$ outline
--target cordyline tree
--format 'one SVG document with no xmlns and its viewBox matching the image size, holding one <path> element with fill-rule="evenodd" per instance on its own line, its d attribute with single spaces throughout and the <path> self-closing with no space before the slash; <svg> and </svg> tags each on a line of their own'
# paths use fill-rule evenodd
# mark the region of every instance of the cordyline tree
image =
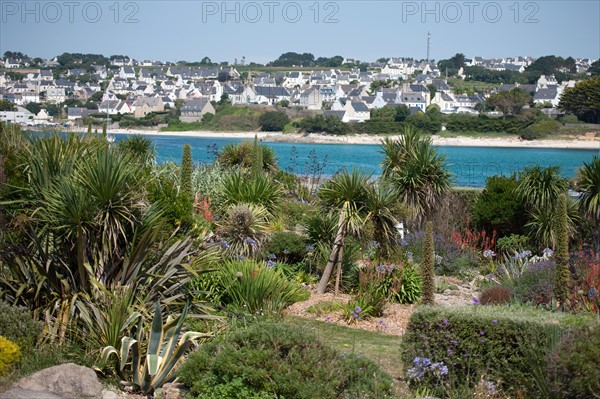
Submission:
<svg viewBox="0 0 600 399">
<path fill-rule="evenodd" d="M 364 223 L 364 219 L 362 215 L 365 211 L 367 198 L 367 185 L 370 176 L 361 173 L 358 171 L 354 170 L 351 172 L 345 171 L 335 176 L 322 187 L 318 194 L 319 200 L 324 206 L 339 211 L 338 218 L 337 230 L 329 257 L 321 279 L 317 288 L 317 294 L 324 294 L 335 264 L 338 268 L 336 287 L 339 286 L 339 281 L 341 273 L 341 263 L 343 259 L 343 247 L 344 241 L 348 233 L 358 231 Z"/>
</svg>

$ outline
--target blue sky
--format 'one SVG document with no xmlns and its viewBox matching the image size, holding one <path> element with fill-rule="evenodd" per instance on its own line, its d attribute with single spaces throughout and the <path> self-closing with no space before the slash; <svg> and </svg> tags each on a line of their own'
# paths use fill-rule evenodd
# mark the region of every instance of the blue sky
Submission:
<svg viewBox="0 0 600 399">
<path fill-rule="evenodd" d="M 371 62 L 380 57 L 398 56 L 426 58 L 427 31 L 431 32 L 431 58 L 438 60 L 462 51 L 468 58 L 477 55 L 485 57 L 527 55 L 536 56 L 549 55 L 600 58 L 600 1 L 504 1 L 346 1 L 259 0 L 255 1 L 168 1 L 146 0 L 131 1 L 75 0 L 40 1 L 0 0 L 0 53 L 10 50 L 47 58 L 66 52 L 100 53 L 105 55 L 122 54 L 138 59 L 198 61 L 207 55 L 214 61 L 232 61 L 246 57 L 246 62 L 267 62 L 288 51 L 313 53 L 316 57 L 339 55 Z"/>
</svg>

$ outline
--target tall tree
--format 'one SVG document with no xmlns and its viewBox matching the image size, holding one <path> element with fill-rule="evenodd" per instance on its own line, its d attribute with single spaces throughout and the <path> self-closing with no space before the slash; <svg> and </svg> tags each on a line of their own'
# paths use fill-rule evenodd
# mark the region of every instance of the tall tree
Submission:
<svg viewBox="0 0 600 399">
<path fill-rule="evenodd" d="M 511 115 L 515 115 L 520 113 L 524 106 L 530 104 L 533 98 L 532 98 L 531 94 L 520 88 L 515 88 L 509 91 L 505 91 L 492 95 L 487 99 L 487 103 L 502 112 L 504 116 Z"/>
<path fill-rule="evenodd" d="M 560 98 L 559 108 L 566 112 L 576 115 L 580 120 L 591 123 L 600 123 L 600 75 L 595 77 L 578 82 L 574 87 L 566 89 L 562 94 Z"/>
<path fill-rule="evenodd" d="M 432 145 L 431 138 L 426 137 L 416 130 L 409 127 L 405 129 L 403 134 L 398 140 L 384 139 L 381 145 L 384 158 L 381 165 L 383 169 L 383 176 L 391 181 L 398 190 L 402 199 L 412 208 L 415 218 L 419 223 L 426 215 L 430 213 L 449 188 L 451 183 L 451 177 L 446 165 L 446 156 L 438 154 L 436 149 Z"/>
<path fill-rule="evenodd" d="M 341 268 L 344 241 L 348 233 L 358 231 L 362 226 L 364 222 L 364 215 L 367 201 L 368 191 L 367 187 L 370 176 L 364 174 L 356 170 L 352 170 L 352 172 L 345 171 L 336 175 L 333 178 L 323 185 L 318 194 L 319 201 L 326 207 L 338 213 L 338 217 L 337 230 L 330 254 L 321 279 L 317 288 L 317 293 L 324 294 L 335 265 Z M 336 278 L 339 282 L 340 274 L 338 271 Z"/>
</svg>

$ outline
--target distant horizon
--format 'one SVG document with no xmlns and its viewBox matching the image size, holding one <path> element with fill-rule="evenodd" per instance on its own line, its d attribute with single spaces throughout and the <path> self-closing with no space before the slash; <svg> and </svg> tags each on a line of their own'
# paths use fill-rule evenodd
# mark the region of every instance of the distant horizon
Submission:
<svg viewBox="0 0 600 399">
<path fill-rule="evenodd" d="M 57 2 L 0 0 L 0 55 L 7 51 L 19 51 L 31 56 L 50 59 L 65 52 L 109 55 L 122 54 L 138 60 L 185 61 L 194 62 L 206 57 L 217 63 L 238 60 L 245 56 L 247 62 L 266 63 L 289 51 L 313 53 L 314 57 L 339 55 L 368 62 L 384 57 L 427 58 L 427 32 L 431 32 L 430 58 L 435 60 L 448 59 L 457 53 L 488 58 L 527 56 L 538 58 L 545 55 L 596 59 L 600 58 L 600 2 L 593 0 L 561 1 L 474 1 L 464 2 L 442 1 L 362 1 L 354 0 L 332 1 L 224 1 L 176 0 L 168 2 L 147 0 L 131 1 L 87 1 Z"/>
<path fill-rule="evenodd" d="M 88 54 L 99 55 L 109 59 L 115 56 L 124 56 L 137 62 L 142 62 L 146 61 L 167 63 L 165 62 L 176 63 L 183 61 L 187 63 L 200 63 L 201 59 L 195 60 L 182 58 L 174 60 L 156 59 L 145 57 L 133 57 L 128 54 L 106 54 L 89 52 L 73 51 L 64 51 L 51 57 L 41 57 L 36 54 L 30 54 L 18 49 L 11 49 L 3 52 L 20 52 L 31 59 L 36 58 L 41 58 L 47 60 L 51 60 L 64 54 Z M 529 55 L 519 55 L 497 56 L 484 57 L 478 54 L 471 56 L 459 51 L 453 55 L 460 53 L 464 55 L 467 61 L 471 60 L 475 57 L 481 57 L 484 59 L 500 59 L 521 57 L 526 58 L 530 57 L 536 59 L 546 56 L 555 56 L 565 58 L 571 57 L 574 59 L 588 59 L 595 62 L 598 58 L 588 57 L 581 57 L 569 55 L 551 54 L 545 54 L 537 57 Z M 411 59 L 417 61 L 428 61 L 424 59 L 408 56 L 400 56 L 396 55 L 390 56 L 384 56 L 371 60 L 366 60 L 349 57 L 345 57 L 340 54 L 334 54 L 330 55 L 320 54 L 314 55 L 316 59 L 320 57 L 328 57 L 341 56 L 345 59 L 352 59 L 367 63 L 375 63 L 379 58 L 398 59 Z M 239 59 L 237 64 L 230 63 L 229 66 L 246 66 L 255 61 L 247 61 L 242 65 Z M 281 54 L 267 62 L 257 63 L 265 66 L 269 63 L 278 59 Z M 209 56 L 207 57 L 211 59 L 212 64 L 218 65 L 221 61 L 214 60 Z M 444 59 L 433 59 L 427 60 L 436 63 Z M 313 66 L 316 68 L 340 68 L 336 67 Z M 310 53 L 308 50 L 303 52 L 296 52 L 299 54 Z M 4 59 L 4 53 L 0 53 L 0 56 Z"/>
</svg>

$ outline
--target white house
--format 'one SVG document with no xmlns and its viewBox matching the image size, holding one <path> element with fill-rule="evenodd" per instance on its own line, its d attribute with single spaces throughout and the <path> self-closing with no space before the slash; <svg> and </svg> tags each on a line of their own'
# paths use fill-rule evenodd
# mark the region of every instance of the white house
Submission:
<svg viewBox="0 0 600 399">
<path fill-rule="evenodd" d="M 215 114 L 216 112 L 214 108 L 208 99 L 192 99 L 187 101 L 181 109 L 181 113 L 180 120 L 183 122 L 198 122 L 202 120 L 204 116 L 208 113 Z"/>
<path fill-rule="evenodd" d="M 49 86 L 46 91 L 46 101 L 52 103 L 58 104 L 63 102 L 66 100 L 66 96 L 65 89 L 54 86 Z"/>
<path fill-rule="evenodd" d="M 321 110 L 323 103 L 323 97 L 319 89 L 320 88 L 311 88 L 302 92 L 299 99 L 299 105 L 309 110 Z"/>
<path fill-rule="evenodd" d="M 119 74 L 119 77 L 123 79 L 135 79 L 135 72 L 134 68 L 130 67 L 121 67 Z"/>
</svg>

